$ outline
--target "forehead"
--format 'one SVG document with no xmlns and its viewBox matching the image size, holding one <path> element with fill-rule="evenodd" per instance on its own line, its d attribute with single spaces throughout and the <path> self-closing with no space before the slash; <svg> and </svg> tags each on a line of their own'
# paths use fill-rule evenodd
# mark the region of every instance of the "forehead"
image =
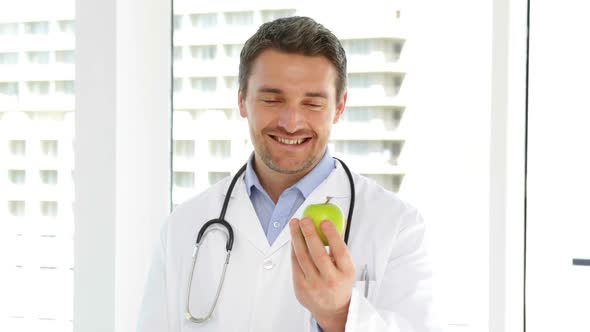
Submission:
<svg viewBox="0 0 590 332">
<path fill-rule="evenodd" d="M 257 56 L 253 63 L 252 68 L 248 82 L 249 90 L 255 91 L 262 86 L 270 86 L 278 88 L 284 91 L 299 92 L 309 92 L 309 90 L 321 90 L 329 94 L 335 94 L 337 73 L 333 64 L 326 58 L 322 56 L 307 56 L 299 54 L 281 52 L 276 50 L 270 49 L 262 52 Z"/>
</svg>

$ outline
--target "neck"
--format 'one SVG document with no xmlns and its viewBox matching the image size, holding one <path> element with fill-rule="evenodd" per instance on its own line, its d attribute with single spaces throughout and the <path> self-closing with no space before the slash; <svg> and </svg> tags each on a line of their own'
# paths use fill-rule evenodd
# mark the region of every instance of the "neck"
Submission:
<svg viewBox="0 0 590 332">
<path fill-rule="evenodd" d="M 308 170 L 291 174 L 282 173 L 271 169 L 261 160 L 255 154 L 253 165 L 254 170 L 262 186 L 276 205 L 280 196 L 286 189 L 292 186 L 300 180 L 313 169 L 313 167 Z"/>
</svg>

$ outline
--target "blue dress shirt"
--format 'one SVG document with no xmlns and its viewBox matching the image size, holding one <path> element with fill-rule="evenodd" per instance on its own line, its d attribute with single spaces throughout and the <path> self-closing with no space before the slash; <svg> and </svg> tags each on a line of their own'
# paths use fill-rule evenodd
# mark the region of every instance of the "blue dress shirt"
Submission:
<svg viewBox="0 0 590 332">
<path fill-rule="evenodd" d="M 335 162 L 327 148 L 323 157 L 313 170 L 295 184 L 284 191 L 280 196 L 276 205 L 261 185 L 252 165 L 254 154 L 251 155 L 248 161 L 245 173 L 245 180 L 246 189 L 266 236 L 270 245 L 273 243 L 294 214 L 309 195 L 320 184 L 325 180 L 335 167 Z"/>
<path fill-rule="evenodd" d="M 327 148 L 323 157 L 313 170 L 295 184 L 284 191 L 280 196 L 276 205 L 274 203 L 262 186 L 253 168 L 253 161 L 254 153 L 252 153 L 248 161 L 244 178 L 246 189 L 256 213 L 270 245 L 272 244 L 287 224 L 293 215 L 313 190 L 323 182 L 335 168 L 335 161 Z M 314 320 L 317 331 L 324 332 Z"/>
</svg>

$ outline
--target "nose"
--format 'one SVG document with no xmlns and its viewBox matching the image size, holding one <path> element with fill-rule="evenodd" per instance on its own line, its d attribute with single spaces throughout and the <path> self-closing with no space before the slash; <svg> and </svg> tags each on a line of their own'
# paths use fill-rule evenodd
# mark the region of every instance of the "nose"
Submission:
<svg viewBox="0 0 590 332">
<path fill-rule="evenodd" d="M 295 132 L 302 127 L 303 120 L 303 116 L 302 111 L 299 107 L 291 104 L 287 104 L 285 108 L 280 111 L 279 117 L 278 126 L 281 127 L 291 134 Z"/>
</svg>

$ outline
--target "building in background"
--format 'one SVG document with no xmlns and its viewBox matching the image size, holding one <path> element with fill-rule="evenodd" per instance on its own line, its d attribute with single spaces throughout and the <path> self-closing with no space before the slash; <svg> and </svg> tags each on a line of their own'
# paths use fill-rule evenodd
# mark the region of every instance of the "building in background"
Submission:
<svg viewBox="0 0 590 332">
<path fill-rule="evenodd" d="M 74 1 L 58 1 L 47 4 L 39 3 L 32 7 L 30 2 L 11 3 L 10 10 L 4 10 L 0 17 L 0 230 L 1 237 L 0 270 L 3 282 L 0 288 L 0 331 L 72 331 L 73 301 L 73 171 L 75 40 Z"/>
<path fill-rule="evenodd" d="M 338 8 L 339 15 L 334 18 L 333 9 L 319 7 L 307 2 L 241 2 L 239 6 L 221 3 L 215 4 L 192 1 L 175 1 L 173 56 L 174 62 L 173 103 L 174 107 L 173 152 L 173 204 L 177 205 L 223 178 L 236 172 L 253 150 L 246 121 L 240 117 L 237 107 L 238 74 L 239 56 L 243 44 L 262 23 L 286 16 L 310 16 L 334 32 L 342 42 L 348 56 L 348 100 L 346 109 L 341 120 L 333 129 L 329 146 L 334 156 L 343 158 L 356 172 L 369 176 L 391 191 L 398 191 L 405 175 L 399 160 L 404 144 L 404 136 L 399 129 L 406 107 L 401 89 L 405 73 L 401 55 L 405 41 L 399 3 L 382 7 L 380 12 L 366 8 Z M 363 12 L 371 15 L 358 15 Z"/>
<path fill-rule="evenodd" d="M 401 55 L 405 40 L 399 7 L 393 6 L 373 15 L 355 15 L 355 8 L 347 9 L 356 22 L 330 15 L 320 8 L 302 3 L 296 6 L 269 2 L 241 2 L 237 8 L 235 4 L 207 4 L 197 1 L 175 1 L 173 56 L 174 61 L 173 204 L 177 205 L 238 169 L 252 151 L 246 120 L 240 117 L 237 108 L 237 81 L 239 54 L 244 42 L 262 23 L 281 17 L 296 15 L 312 16 L 330 29 L 341 39 L 347 53 L 349 100 L 341 121 L 333 129 L 330 149 L 336 157 L 341 157 L 357 172 L 373 178 L 389 190 L 398 191 L 405 173 L 399 159 L 405 141 L 399 127 L 405 111 L 402 86 L 405 73 Z M 73 303 L 73 218 L 74 190 L 73 177 L 75 46 L 74 4 L 70 1 L 59 1 L 44 5 L 23 3 L 10 14 L 0 14 L 0 228 L 1 238 L 0 271 L 5 281 L 0 289 L 0 331 L 72 331 Z"/>
</svg>

